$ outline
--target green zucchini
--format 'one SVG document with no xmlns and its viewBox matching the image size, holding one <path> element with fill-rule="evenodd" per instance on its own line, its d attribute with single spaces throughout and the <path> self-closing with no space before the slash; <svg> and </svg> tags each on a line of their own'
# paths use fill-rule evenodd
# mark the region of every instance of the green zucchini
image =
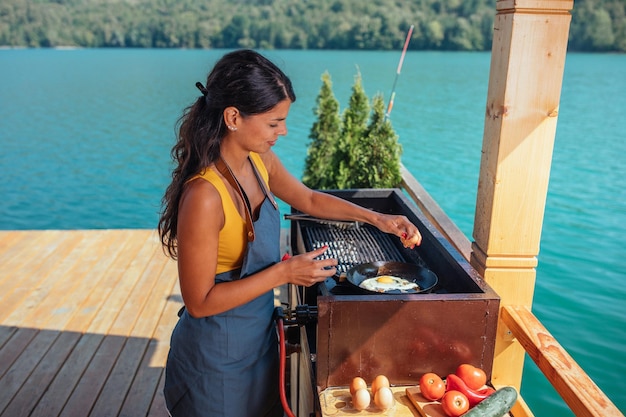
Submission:
<svg viewBox="0 0 626 417">
<path fill-rule="evenodd" d="M 463 415 L 462 417 L 500 417 L 506 414 L 514 405 L 517 399 L 517 392 L 515 388 L 507 386 L 499 389 L 494 393 L 483 400 Z"/>
</svg>

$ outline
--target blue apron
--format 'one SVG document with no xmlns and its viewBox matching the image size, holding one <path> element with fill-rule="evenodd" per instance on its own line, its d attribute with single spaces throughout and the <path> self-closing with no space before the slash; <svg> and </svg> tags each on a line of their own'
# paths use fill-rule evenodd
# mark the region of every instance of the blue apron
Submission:
<svg viewBox="0 0 626 417">
<path fill-rule="evenodd" d="M 284 413 L 279 396 L 279 350 L 275 323 L 273 319 L 274 305 L 273 291 L 269 291 L 244 305 L 216 315 L 202 318 L 194 318 L 184 310 L 172 334 L 169 354 L 167 361 L 164 394 L 168 410 L 173 417 L 283 417 Z M 242 279 L 280 261 L 280 216 L 271 196 L 267 195 L 260 208 L 258 220 L 254 221 L 255 239 L 248 243 L 241 270 L 231 271 L 215 275 L 216 283 Z M 257 174 L 258 181 L 264 180 Z M 269 193 L 262 185 L 264 192 Z"/>
</svg>

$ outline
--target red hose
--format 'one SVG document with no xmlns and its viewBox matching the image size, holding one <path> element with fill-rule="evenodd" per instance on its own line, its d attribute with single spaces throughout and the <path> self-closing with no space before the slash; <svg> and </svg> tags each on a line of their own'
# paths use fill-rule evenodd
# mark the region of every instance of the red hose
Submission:
<svg viewBox="0 0 626 417">
<path fill-rule="evenodd" d="M 277 323 L 279 334 L 280 355 L 279 378 L 279 387 L 280 397 L 283 408 L 285 412 L 288 417 L 295 417 L 288 404 L 285 391 L 285 378 L 286 356 L 285 336 L 284 331 L 284 326 L 282 318 L 278 318 Z"/>
</svg>

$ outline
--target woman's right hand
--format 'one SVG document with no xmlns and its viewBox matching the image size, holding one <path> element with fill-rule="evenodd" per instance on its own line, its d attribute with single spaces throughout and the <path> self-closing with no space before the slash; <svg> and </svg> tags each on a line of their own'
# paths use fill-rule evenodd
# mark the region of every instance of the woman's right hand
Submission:
<svg viewBox="0 0 626 417">
<path fill-rule="evenodd" d="M 322 282 L 328 277 L 332 276 L 338 271 L 336 270 L 337 260 L 332 258 L 326 259 L 314 259 L 326 252 L 329 246 L 324 246 L 320 248 L 306 253 L 290 257 L 280 263 L 287 270 L 286 275 L 288 278 L 288 283 L 309 287 L 318 282 Z"/>
</svg>

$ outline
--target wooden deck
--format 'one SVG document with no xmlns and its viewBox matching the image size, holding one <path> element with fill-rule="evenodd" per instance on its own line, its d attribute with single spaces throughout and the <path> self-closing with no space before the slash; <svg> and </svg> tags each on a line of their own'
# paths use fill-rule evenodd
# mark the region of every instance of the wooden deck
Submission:
<svg viewBox="0 0 626 417">
<path fill-rule="evenodd" d="M 36 416 L 167 416 L 162 395 L 163 378 L 171 331 L 177 320 L 177 312 L 182 305 L 177 278 L 176 263 L 165 256 L 155 230 L 77 230 L 73 231 L 0 231 L 0 417 Z"/>
</svg>

